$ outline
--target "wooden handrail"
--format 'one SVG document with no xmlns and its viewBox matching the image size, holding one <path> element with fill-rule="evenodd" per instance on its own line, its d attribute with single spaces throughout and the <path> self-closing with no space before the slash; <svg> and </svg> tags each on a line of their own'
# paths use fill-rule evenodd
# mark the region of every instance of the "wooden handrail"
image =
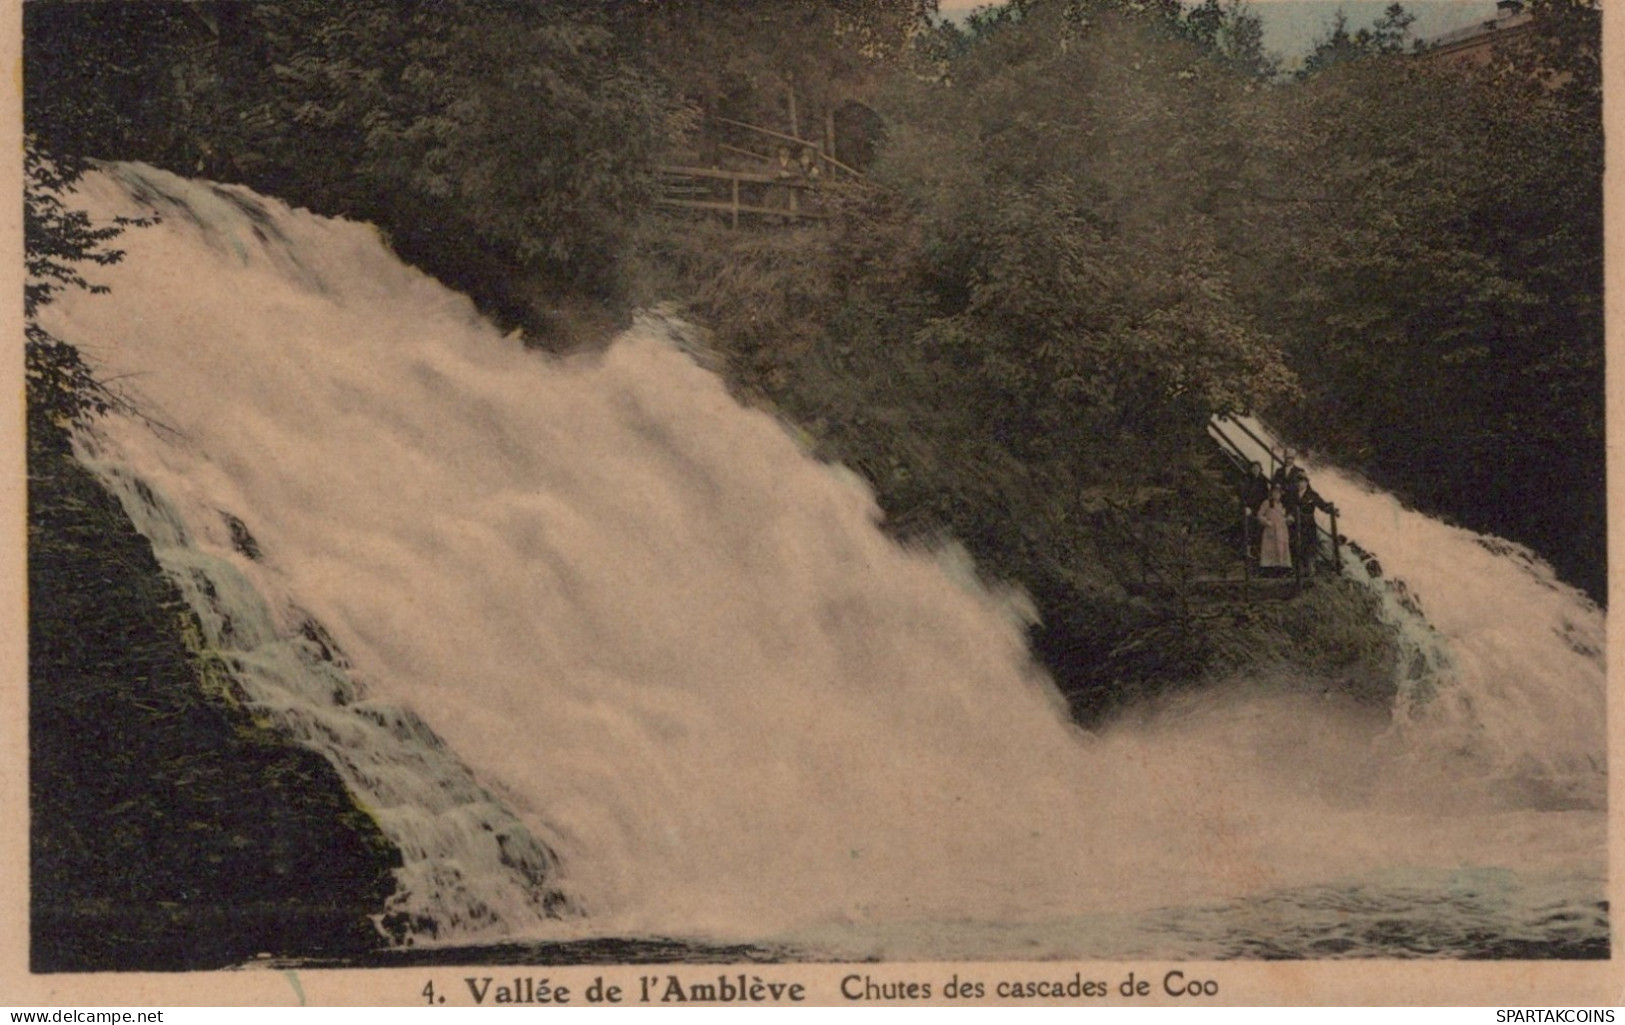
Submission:
<svg viewBox="0 0 1625 1025">
<path fill-rule="evenodd" d="M 1249 437 L 1263 448 L 1269 456 L 1270 462 L 1269 472 L 1273 475 L 1277 461 L 1275 449 L 1261 438 L 1244 423 L 1234 417 L 1226 416 L 1225 419 L 1239 428 Z"/>
<path fill-rule="evenodd" d="M 856 177 L 862 178 L 864 174 L 856 169 L 823 152 L 823 147 L 819 143 L 799 138 L 797 136 L 780 132 L 717 115 L 708 115 L 709 120 L 750 130 L 787 142 L 813 150 L 820 159 Z"/>
<path fill-rule="evenodd" d="M 779 185 L 790 188 L 809 189 L 817 187 L 818 183 L 796 175 L 782 177 L 767 173 L 669 165 L 657 166 L 657 172 L 667 175 L 704 178 Z"/>
<path fill-rule="evenodd" d="M 1250 461 L 1230 437 L 1215 425 L 1210 431 L 1210 436 L 1220 443 L 1222 451 L 1238 469 L 1245 470 Z"/>
<path fill-rule="evenodd" d="M 731 151 L 733 153 L 766 163 L 772 163 L 773 157 L 753 151 L 743 147 L 733 145 L 728 143 L 718 142 L 717 145 L 719 149 Z"/>
<path fill-rule="evenodd" d="M 656 205 L 673 208 L 703 210 L 737 214 L 741 213 L 804 219 L 829 219 L 832 215 L 822 212 L 802 210 L 796 211 L 784 208 L 765 207 L 718 201 L 683 200 L 662 198 L 655 201 Z"/>
</svg>

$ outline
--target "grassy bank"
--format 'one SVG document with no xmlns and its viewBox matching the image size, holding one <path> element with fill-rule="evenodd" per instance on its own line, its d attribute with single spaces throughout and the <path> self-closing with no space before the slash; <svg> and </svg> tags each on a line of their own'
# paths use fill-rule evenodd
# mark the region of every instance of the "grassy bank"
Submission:
<svg viewBox="0 0 1625 1025">
<path fill-rule="evenodd" d="M 34 971 L 179 970 L 228 966 L 264 953 L 307 956 L 357 953 L 378 945 L 369 915 L 381 912 L 400 856 L 353 802 L 327 761 L 257 726 L 232 697 L 231 683 L 194 653 L 199 626 L 116 501 L 71 457 L 64 435 L 49 429 L 30 437 L 29 461 L 31 965 Z"/>
</svg>

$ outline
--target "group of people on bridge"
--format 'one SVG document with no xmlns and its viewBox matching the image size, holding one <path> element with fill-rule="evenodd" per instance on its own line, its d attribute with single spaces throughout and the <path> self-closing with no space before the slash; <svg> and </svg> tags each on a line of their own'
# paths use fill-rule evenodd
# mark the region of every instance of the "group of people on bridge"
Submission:
<svg viewBox="0 0 1625 1025">
<path fill-rule="evenodd" d="M 809 146 L 801 146 L 793 160 L 789 146 L 779 146 L 777 152 L 777 166 L 774 173 L 780 180 L 794 178 L 816 183 L 822 175 L 818 154 Z"/>
<path fill-rule="evenodd" d="M 1283 448 L 1273 475 L 1267 475 L 1259 462 L 1253 461 L 1242 486 L 1241 499 L 1247 515 L 1249 552 L 1263 576 L 1280 576 L 1294 573 L 1312 574 L 1319 558 L 1319 530 L 1315 518 L 1316 510 L 1335 515 L 1337 510 L 1313 489 L 1303 468 L 1295 463 L 1293 453 Z"/>
</svg>

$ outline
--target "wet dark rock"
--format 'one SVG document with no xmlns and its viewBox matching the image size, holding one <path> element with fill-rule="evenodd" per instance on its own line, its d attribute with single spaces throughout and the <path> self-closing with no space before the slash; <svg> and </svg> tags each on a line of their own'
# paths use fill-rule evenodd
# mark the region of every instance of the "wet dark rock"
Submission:
<svg viewBox="0 0 1625 1025">
<path fill-rule="evenodd" d="M 227 525 L 234 548 L 247 558 L 258 561 L 262 558 L 262 551 L 258 543 L 241 519 L 228 513 L 221 514 Z"/>
</svg>

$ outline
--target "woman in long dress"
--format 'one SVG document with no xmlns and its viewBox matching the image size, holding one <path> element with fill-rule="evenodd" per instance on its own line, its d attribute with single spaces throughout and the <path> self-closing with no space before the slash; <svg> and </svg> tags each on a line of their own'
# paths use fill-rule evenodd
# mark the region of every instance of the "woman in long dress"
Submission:
<svg viewBox="0 0 1625 1025">
<path fill-rule="evenodd" d="M 1261 525 L 1260 567 L 1264 570 L 1290 570 L 1292 564 L 1290 538 L 1287 513 L 1282 500 L 1282 488 L 1277 485 L 1271 487 L 1268 498 L 1259 506 L 1255 514 Z"/>
</svg>

